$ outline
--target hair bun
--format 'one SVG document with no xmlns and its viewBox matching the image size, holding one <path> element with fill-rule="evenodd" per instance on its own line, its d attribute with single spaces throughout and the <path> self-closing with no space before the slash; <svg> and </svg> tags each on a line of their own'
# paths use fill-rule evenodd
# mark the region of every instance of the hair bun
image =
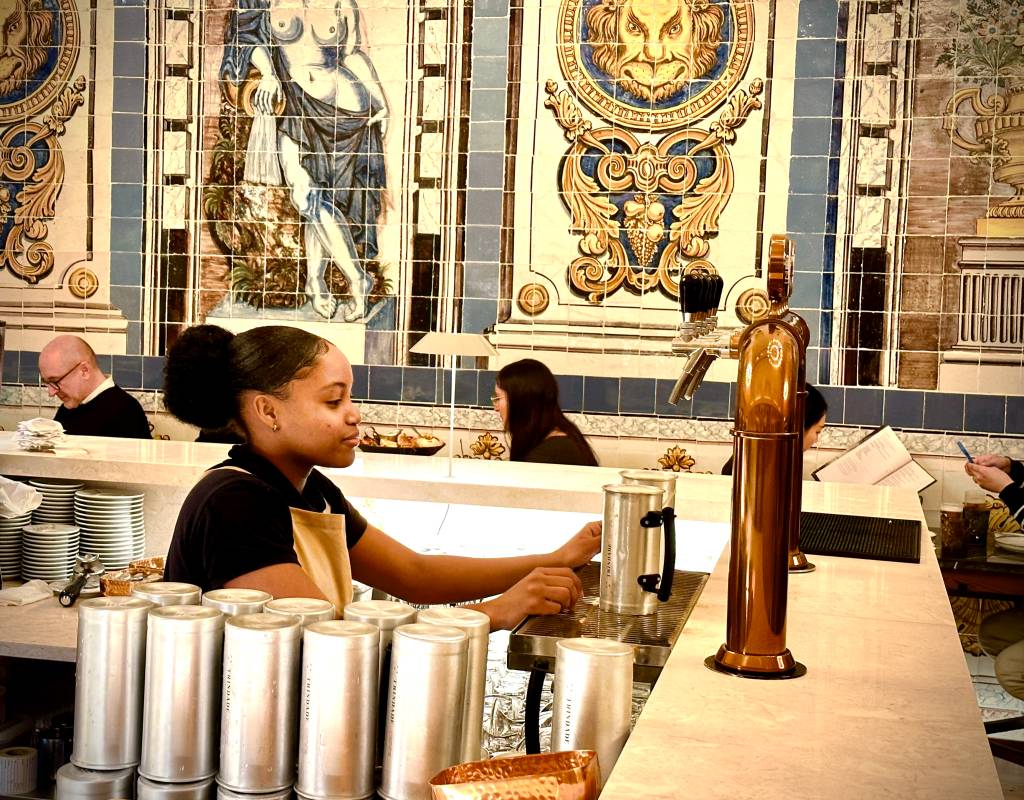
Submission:
<svg viewBox="0 0 1024 800">
<path fill-rule="evenodd" d="M 234 393 L 232 389 L 231 350 L 234 334 L 216 325 L 200 325 L 185 330 L 172 345 L 166 358 L 164 374 L 164 406 L 178 419 L 203 429 L 224 427 L 234 418 L 236 411 Z"/>
</svg>

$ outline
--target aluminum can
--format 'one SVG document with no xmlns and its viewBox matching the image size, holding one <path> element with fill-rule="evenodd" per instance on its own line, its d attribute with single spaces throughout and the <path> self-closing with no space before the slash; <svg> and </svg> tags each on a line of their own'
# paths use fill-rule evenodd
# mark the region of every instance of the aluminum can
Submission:
<svg viewBox="0 0 1024 800">
<path fill-rule="evenodd" d="M 392 634 L 395 628 L 415 622 L 417 610 L 411 606 L 401 602 L 381 600 L 368 600 L 350 603 L 344 608 L 344 619 L 372 624 L 380 630 L 380 638 L 378 668 L 378 706 L 375 766 L 380 766 L 382 762 L 387 714 L 385 713 L 391 666 L 392 644 Z"/>
<path fill-rule="evenodd" d="M 239 589 L 219 589 L 206 592 L 202 598 L 202 605 L 216 608 L 229 617 L 245 614 L 261 613 L 266 602 L 272 599 L 272 594 L 258 590 L 237 588 Z"/>
<path fill-rule="evenodd" d="M 633 649 L 629 644 L 603 639 L 577 638 L 557 641 L 553 699 L 551 752 L 589 749 L 597 752 L 603 785 L 613 768 L 630 732 L 632 700 Z"/>
<path fill-rule="evenodd" d="M 216 774 L 218 753 L 217 729 L 220 698 L 224 615 L 214 608 L 196 605 L 158 607 L 149 613 L 141 759 L 138 772 L 146 778 L 163 783 L 189 783 L 210 778 Z"/>
<path fill-rule="evenodd" d="M 465 631 L 469 637 L 466 685 L 464 696 L 461 762 L 481 760 L 481 743 L 483 723 L 483 706 L 487 665 L 487 656 L 490 628 L 490 619 L 486 614 L 472 609 L 460 607 L 437 606 L 422 610 L 418 614 L 416 622 L 455 627 Z"/>
<path fill-rule="evenodd" d="M 295 777 L 299 654 L 301 627 L 296 617 L 260 613 L 230 617 L 225 623 L 220 750 L 220 767 L 216 782 L 228 789 L 245 793 L 273 792 L 292 786 Z"/>
<path fill-rule="evenodd" d="M 298 597 L 278 598 L 266 602 L 263 612 L 281 615 L 291 615 L 299 617 L 303 628 L 314 622 L 329 621 L 336 619 L 336 611 L 334 605 L 325 599 Z"/>
<path fill-rule="evenodd" d="M 393 634 L 393 649 L 387 707 L 387 716 L 380 795 L 387 800 L 431 800 L 429 780 L 438 772 L 461 761 L 463 703 L 468 657 L 468 634 L 454 627 L 415 623 L 398 627 Z"/>
<path fill-rule="evenodd" d="M 308 624 L 303 635 L 303 664 L 300 707 L 297 793 L 318 800 L 360 800 L 371 796 L 374 790 L 374 764 L 377 706 L 379 630 L 372 625 L 351 621 L 325 621 Z"/>
<path fill-rule="evenodd" d="M 138 765 L 140 756 L 147 618 L 153 603 L 130 596 L 88 598 L 79 602 L 74 728 L 71 762 L 78 767 L 91 770 L 118 770 Z"/>
<path fill-rule="evenodd" d="M 135 779 L 135 770 L 131 768 L 99 771 L 80 768 L 68 762 L 56 772 L 55 800 L 110 800 L 110 798 L 131 798 L 133 794 L 133 786 Z"/>
<path fill-rule="evenodd" d="M 148 600 L 157 606 L 182 605 L 199 605 L 202 594 L 200 587 L 190 583 L 157 581 L 146 583 L 137 583 L 132 586 L 132 595 Z"/>
<path fill-rule="evenodd" d="M 152 781 L 144 777 L 140 777 L 137 782 L 135 800 L 214 800 L 216 793 L 216 785 L 213 778 L 191 783 L 163 783 Z"/>
<path fill-rule="evenodd" d="M 602 533 L 602 557 L 599 590 L 599 605 L 602 610 L 631 615 L 654 614 L 660 602 L 655 593 L 645 591 L 637 582 L 639 575 L 660 574 L 663 566 L 662 559 L 663 533 L 661 525 L 645 528 L 640 521 L 650 512 L 661 512 L 662 490 L 650 486 L 617 484 L 604 486 L 604 515 Z"/>
<path fill-rule="evenodd" d="M 677 474 L 666 470 L 644 469 L 620 470 L 621 483 L 627 485 L 646 485 L 661 489 L 664 494 L 660 506 L 675 508 L 675 497 L 677 482 Z"/>
</svg>

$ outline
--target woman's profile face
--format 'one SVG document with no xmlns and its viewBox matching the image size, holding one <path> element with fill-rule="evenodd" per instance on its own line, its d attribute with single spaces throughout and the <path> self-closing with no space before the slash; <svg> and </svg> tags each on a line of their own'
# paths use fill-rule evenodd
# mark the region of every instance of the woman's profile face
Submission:
<svg viewBox="0 0 1024 800">
<path fill-rule="evenodd" d="M 826 424 L 827 416 L 823 416 L 820 420 L 813 425 L 804 432 L 803 445 L 803 450 L 806 451 L 813 447 L 817 442 L 820 435 Z"/>
<path fill-rule="evenodd" d="M 311 369 L 290 383 L 287 396 L 277 403 L 280 430 L 274 435 L 283 437 L 283 444 L 295 455 L 317 465 L 328 467 L 347 467 L 353 463 L 360 436 L 359 425 L 361 418 L 359 409 L 352 399 L 352 369 L 346 357 L 334 346 L 330 345 L 328 351 L 319 358 Z"/>
<path fill-rule="evenodd" d="M 492 396 L 492 402 L 495 409 L 499 414 L 501 418 L 503 426 L 507 428 L 508 420 L 508 397 L 506 391 L 496 385 L 494 394 Z"/>
</svg>

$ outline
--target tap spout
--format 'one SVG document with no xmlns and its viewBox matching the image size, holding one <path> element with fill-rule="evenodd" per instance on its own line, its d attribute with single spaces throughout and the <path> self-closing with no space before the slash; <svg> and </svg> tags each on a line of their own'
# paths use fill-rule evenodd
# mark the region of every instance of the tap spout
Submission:
<svg viewBox="0 0 1024 800">
<path fill-rule="evenodd" d="M 719 355 L 703 347 L 692 350 L 682 372 L 676 382 L 669 396 L 669 402 L 676 406 L 681 398 L 690 400 L 702 382 L 709 368 Z"/>
</svg>

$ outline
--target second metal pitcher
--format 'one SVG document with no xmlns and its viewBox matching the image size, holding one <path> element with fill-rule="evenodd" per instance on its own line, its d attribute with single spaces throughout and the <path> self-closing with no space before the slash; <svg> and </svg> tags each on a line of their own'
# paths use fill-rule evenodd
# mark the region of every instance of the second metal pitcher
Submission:
<svg viewBox="0 0 1024 800">
<path fill-rule="evenodd" d="M 653 614 L 659 603 L 670 598 L 675 560 L 675 543 L 674 510 L 669 507 L 662 508 L 663 490 L 651 486 L 615 484 L 604 486 L 604 510 L 600 588 L 600 608 L 605 611 L 634 615 Z"/>
</svg>

